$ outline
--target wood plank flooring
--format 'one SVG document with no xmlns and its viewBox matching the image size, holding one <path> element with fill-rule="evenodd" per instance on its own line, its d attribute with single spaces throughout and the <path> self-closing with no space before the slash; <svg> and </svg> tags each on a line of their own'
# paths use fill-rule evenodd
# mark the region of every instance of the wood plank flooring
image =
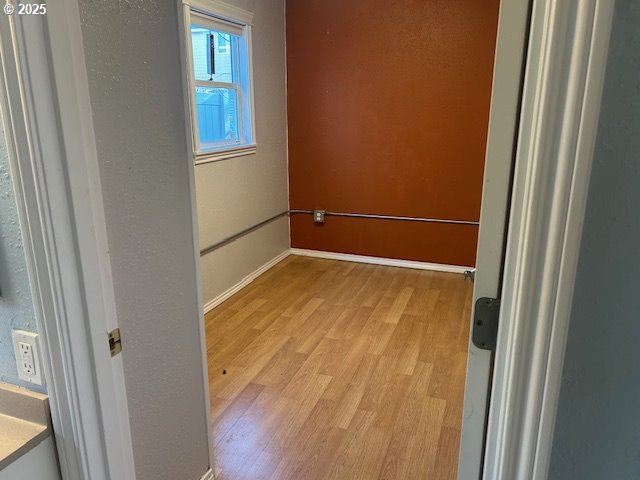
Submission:
<svg viewBox="0 0 640 480">
<path fill-rule="evenodd" d="M 462 275 L 290 256 L 205 316 L 217 480 L 254 480 L 315 479 L 330 480 L 455 479 L 461 420 L 472 288 Z"/>
</svg>

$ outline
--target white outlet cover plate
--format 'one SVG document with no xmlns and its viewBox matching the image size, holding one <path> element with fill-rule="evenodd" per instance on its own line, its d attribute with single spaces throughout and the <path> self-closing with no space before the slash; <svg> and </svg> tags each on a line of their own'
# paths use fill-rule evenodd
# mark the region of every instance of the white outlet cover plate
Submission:
<svg viewBox="0 0 640 480">
<path fill-rule="evenodd" d="M 39 349 L 38 334 L 31 332 L 19 330 L 12 330 L 12 338 L 16 362 L 16 366 L 18 373 L 18 377 L 22 380 L 42 386 L 43 384 L 42 368 L 40 360 Z M 24 343 L 30 345 L 32 351 L 34 371 L 31 375 L 22 367 L 22 356 L 20 347 L 20 343 Z"/>
</svg>

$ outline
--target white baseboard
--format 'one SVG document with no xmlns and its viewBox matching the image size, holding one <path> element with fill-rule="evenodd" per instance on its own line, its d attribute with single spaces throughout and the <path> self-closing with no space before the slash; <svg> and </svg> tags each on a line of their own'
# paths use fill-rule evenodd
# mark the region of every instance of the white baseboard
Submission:
<svg viewBox="0 0 640 480">
<path fill-rule="evenodd" d="M 207 313 L 256 279 L 259 276 L 287 257 L 291 254 L 291 250 L 286 250 L 266 263 L 244 278 L 238 283 L 208 302 L 204 306 L 204 313 Z"/>
<path fill-rule="evenodd" d="M 354 262 L 405 268 L 428 270 L 451 273 L 457 273 L 461 274 L 468 270 L 474 269 L 473 267 L 461 266 L 433 263 L 376 257 L 331 252 L 292 248 L 290 250 L 291 254 L 296 255 Z"/>
<path fill-rule="evenodd" d="M 201 478 L 200 480 L 214 480 L 215 478 L 214 474 L 212 469 L 210 468 Z"/>
<path fill-rule="evenodd" d="M 366 256 L 333 252 L 291 248 L 283 252 L 254 271 L 239 282 L 204 305 L 204 313 L 206 314 L 214 308 L 251 283 L 259 276 L 286 258 L 290 255 L 295 255 L 370 264 L 414 269 L 435 271 L 461 274 L 473 267 L 451 265 L 386 258 Z"/>
</svg>

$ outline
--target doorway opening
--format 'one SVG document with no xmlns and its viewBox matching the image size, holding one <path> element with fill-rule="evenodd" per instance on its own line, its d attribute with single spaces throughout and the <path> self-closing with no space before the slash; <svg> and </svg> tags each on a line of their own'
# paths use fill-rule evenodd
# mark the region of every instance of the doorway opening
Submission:
<svg viewBox="0 0 640 480">
<path fill-rule="evenodd" d="M 361 2 L 284 2 L 273 0 L 250 12 L 215 1 L 184 7 L 185 64 L 195 169 L 214 461 L 217 478 L 457 478 L 474 288 L 473 279 L 478 240 L 499 1 L 479 12 L 471 1 L 459 7 Z M 475 375 L 488 384 L 489 351 L 474 352 L 480 367 Z M 506 182 L 495 193 L 500 198 L 508 189 Z M 493 212 L 504 222 L 504 209 Z M 387 10 L 392 22 L 378 15 Z"/>
</svg>

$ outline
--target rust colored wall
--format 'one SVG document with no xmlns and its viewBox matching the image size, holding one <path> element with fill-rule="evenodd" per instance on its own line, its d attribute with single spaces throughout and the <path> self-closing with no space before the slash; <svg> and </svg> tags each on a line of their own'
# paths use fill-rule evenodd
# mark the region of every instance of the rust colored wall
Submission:
<svg viewBox="0 0 640 480">
<path fill-rule="evenodd" d="M 499 0 L 287 0 L 287 47 L 290 208 L 475 220 L 479 218 L 482 182 Z M 328 217 L 324 226 L 315 226 L 310 216 L 292 216 L 291 223 L 292 247 L 472 266 L 475 262 L 477 227 L 426 224 Z"/>
</svg>

